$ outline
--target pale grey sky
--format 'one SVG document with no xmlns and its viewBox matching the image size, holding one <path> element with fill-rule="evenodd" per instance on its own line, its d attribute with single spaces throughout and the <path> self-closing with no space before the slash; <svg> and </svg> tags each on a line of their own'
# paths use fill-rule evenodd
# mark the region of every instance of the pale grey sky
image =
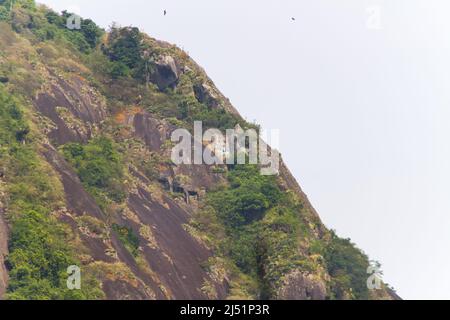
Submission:
<svg viewBox="0 0 450 320">
<path fill-rule="evenodd" d="M 255 120 L 267 129 L 277 128 L 281 129 L 281 150 L 284 158 L 328 227 L 336 229 L 341 236 L 349 237 L 372 258 L 382 263 L 386 281 L 395 287 L 405 299 L 450 299 L 450 143 L 450 3 L 446 0 L 192 0 L 107 0 L 40 0 L 58 11 L 73 6 L 80 8 L 81 14 L 106 27 L 113 21 L 139 27 L 154 37 L 174 43 L 183 48 L 203 67 L 223 92 L 248 120 Z M 381 30 L 367 28 L 376 25 L 376 17 L 368 15 L 379 11 Z"/>
</svg>

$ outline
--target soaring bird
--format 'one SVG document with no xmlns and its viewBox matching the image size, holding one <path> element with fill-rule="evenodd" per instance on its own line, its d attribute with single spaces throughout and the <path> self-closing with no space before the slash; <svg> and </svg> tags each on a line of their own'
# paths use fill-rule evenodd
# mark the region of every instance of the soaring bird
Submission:
<svg viewBox="0 0 450 320">
<path fill-rule="evenodd" d="M 164 16 L 168 15 L 167 14 L 167 12 L 168 11 L 164 10 Z"/>
<path fill-rule="evenodd" d="M 291 19 L 292 21 L 296 21 L 295 17 L 292 17 Z"/>
</svg>

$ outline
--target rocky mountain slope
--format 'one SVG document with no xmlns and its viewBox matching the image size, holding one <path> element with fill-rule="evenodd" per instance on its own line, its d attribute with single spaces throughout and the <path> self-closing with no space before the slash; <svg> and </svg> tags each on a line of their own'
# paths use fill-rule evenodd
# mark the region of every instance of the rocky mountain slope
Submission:
<svg viewBox="0 0 450 320">
<path fill-rule="evenodd" d="M 58 14 L 31 1 L 15 1 L 10 12 L 10 1 L 2 0 L 0 8 L 0 296 L 7 299 L 384 299 L 397 299 L 395 293 L 384 284 L 380 290 L 367 290 L 369 258 L 347 239 L 341 239 L 325 227 L 300 187 L 283 163 L 278 176 L 262 176 L 254 165 L 175 165 L 170 159 L 172 146 L 171 133 L 178 128 L 192 129 L 194 120 L 202 120 L 205 128 L 259 128 L 243 119 L 199 66 L 177 47 L 151 38 L 135 28 L 114 26 L 106 32 L 89 20 L 82 20 L 81 29 L 71 30 L 65 26 L 69 13 Z M 67 290 L 67 268 L 70 264 L 80 266 L 82 273 L 82 290 Z"/>
</svg>

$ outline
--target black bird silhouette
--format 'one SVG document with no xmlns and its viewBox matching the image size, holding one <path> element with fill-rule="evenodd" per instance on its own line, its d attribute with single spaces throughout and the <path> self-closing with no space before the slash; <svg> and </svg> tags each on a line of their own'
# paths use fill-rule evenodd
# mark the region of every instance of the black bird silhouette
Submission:
<svg viewBox="0 0 450 320">
<path fill-rule="evenodd" d="M 167 12 L 168 11 L 164 10 L 164 16 L 166 16 Z"/>
<path fill-rule="evenodd" d="M 292 21 L 296 21 L 296 20 L 293 16 L 291 19 Z"/>
</svg>

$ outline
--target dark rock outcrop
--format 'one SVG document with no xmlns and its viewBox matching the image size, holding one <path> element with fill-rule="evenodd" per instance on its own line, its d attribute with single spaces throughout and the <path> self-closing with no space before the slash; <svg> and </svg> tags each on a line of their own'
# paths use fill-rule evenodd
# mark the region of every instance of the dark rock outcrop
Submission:
<svg viewBox="0 0 450 320">
<path fill-rule="evenodd" d="M 215 109 L 220 107 L 220 101 L 218 97 L 213 91 L 213 90 L 210 86 L 205 83 L 202 84 L 194 85 L 194 91 L 196 98 L 199 102 L 203 103 L 209 107 L 210 108 Z"/>
<path fill-rule="evenodd" d="M 92 135 L 94 130 L 106 116 L 106 106 L 97 93 L 82 80 L 75 76 L 71 80 L 71 82 L 55 77 L 51 86 L 46 91 L 39 93 L 33 102 L 37 110 L 44 116 L 51 120 L 54 126 L 47 128 L 49 138 L 57 145 L 61 145 L 70 142 L 86 142 Z"/>
<path fill-rule="evenodd" d="M 161 147 L 166 140 L 170 138 L 170 134 L 173 129 L 169 126 L 161 121 L 154 118 L 146 112 L 143 112 L 132 115 L 128 115 L 127 119 L 127 123 L 132 124 L 136 136 L 143 140 L 150 150 L 152 151 L 161 152 Z"/>
<path fill-rule="evenodd" d="M 182 226 L 188 223 L 189 214 L 169 198 L 164 198 L 165 206 L 151 199 L 151 195 L 141 188 L 137 194 L 131 194 L 129 201 L 129 205 L 131 209 L 145 225 L 152 227 L 157 245 L 156 247 L 145 246 L 144 251 L 144 255 L 151 269 L 157 274 L 159 279 L 170 292 L 172 297 L 176 299 L 205 299 L 208 297 L 200 290 L 207 280 L 212 281 L 201 265 L 206 262 L 212 253 L 196 241 Z M 225 283 L 215 283 L 215 289 L 219 299 L 224 299 L 227 293 Z"/>
<path fill-rule="evenodd" d="M 181 71 L 174 58 L 171 56 L 166 55 L 161 57 L 160 59 L 156 61 L 154 66 L 154 70 L 151 76 L 151 80 L 157 85 L 159 89 L 163 91 L 167 88 L 174 88 L 178 82 Z"/>
</svg>

